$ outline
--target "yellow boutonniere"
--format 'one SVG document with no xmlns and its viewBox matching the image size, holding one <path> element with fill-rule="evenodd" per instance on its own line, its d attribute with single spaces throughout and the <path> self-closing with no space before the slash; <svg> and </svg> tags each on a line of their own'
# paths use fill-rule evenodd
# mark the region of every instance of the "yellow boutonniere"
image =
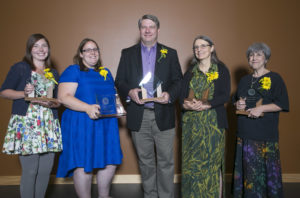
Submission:
<svg viewBox="0 0 300 198">
<path fill-rule="evenodd" d="M 50 68 L 48 68 L 44 69 L 45 74 L 44 72 L 44 74 L 45 78 L 52 81 L 56 84 L 58 84 L 54 77 L 53 73 L 51 71 L 50 73 Z"/>
<path fill-rule="evenodd" d="M 168 50 L 164 48 L 163 48 L 160 50 L 161 54 L 160 59 L 159 57 L 158 61 L 159 63 L 162 58 L 166 58 L 166 54 L 168 53 Z"/>
<path fill-rule="evenodd" d="M 209 82 L 209 83 L 213 81 L 214 80 L 218 79 L 219 77 L 219 76 L 218 72 L 209 72 L 211 73 L 206 73 L 207 78 L 207 82 Z"/>
<path fill-rule="evenodd" d="M 106 69 L 102 66 L 98 68 L 100 69 L 99 73 L 100 75 L 104 77 L 104 79 L 105 81 L 108 73 L 108 72 L 109 71 L 105 70 Z"/>
<path fill-rule="evenodd" d="M 269 90 L 271 87 L 271 81 L 270 77 L 264 77 L 259 81 L 261 84 L 261 88 L 265 90 Z"/>
</svg>

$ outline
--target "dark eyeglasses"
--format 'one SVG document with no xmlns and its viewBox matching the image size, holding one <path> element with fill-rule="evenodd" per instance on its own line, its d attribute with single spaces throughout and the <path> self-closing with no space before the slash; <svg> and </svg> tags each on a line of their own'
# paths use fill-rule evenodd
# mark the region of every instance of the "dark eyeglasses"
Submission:
<svg viewBox="0 0 300 198">
<path fill-rule="evenodd" d="M 89 48 L 87 49 L 83 49 L 82 52 L 90 53 L 93 52 L 97 52 L 100 50 L 97 48 L 92 48 L 94 49 Z"/>
<path fill-rule="evenodd" d="M 202 44 L 198 46 L 194 46 L 193 49 L 193 50 L 197 50 L 206 48 L 207 47 L 212 45 L 209 44 Z"/>
</svg>

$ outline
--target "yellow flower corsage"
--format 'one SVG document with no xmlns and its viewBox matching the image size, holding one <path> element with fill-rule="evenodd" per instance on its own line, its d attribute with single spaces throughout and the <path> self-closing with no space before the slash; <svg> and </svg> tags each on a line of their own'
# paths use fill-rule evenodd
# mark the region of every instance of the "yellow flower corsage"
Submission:
<svg viewBox="0 0 300 198">
<path fill-rule="evenodd" d="M 270 77 L 264 77 L 259 81 L 261 84 L 261 88 L 265 90 L 269 90 L 271 87 L 271 81 Z"/>
<path fill-rule="evenodd" d="M 106 69 L 102 66 L 98 68 L 100 69 L 99 73 L 100 75 L 104 77 L 104 79 L 105 81 L 108 73 L 108 72 L 109 71 L 105 70 Z"/>
<path fill-rule="evenodd" d="M 158 61 L 159 63 L 162 58 L 166 58 L 166 54 L 168 53 L 168 50 L 164 48 L 163 48 L 160 50 L 161 54 L 160 59 L 159 57 Z"/>
<path fill-rule="evenodd" d="M 214 80 L 218 79 L 219 77 L 219 73 L 217 72 L 209 72 L 211 73 L 206 73 L 207 78 L 207 82 L 209 82 L 209 83 L 213 81 Z"/>
<path fill-rule="evenodd" d="M 54 77 L 53 73 L 51 71 L 50 73 L 50 68 L 48 68 L 44 69 L 45 74 L 44 72 L 44 74 L 45 78 L 52 81 L 56 84 L 58 84 Z"/>
</svg>

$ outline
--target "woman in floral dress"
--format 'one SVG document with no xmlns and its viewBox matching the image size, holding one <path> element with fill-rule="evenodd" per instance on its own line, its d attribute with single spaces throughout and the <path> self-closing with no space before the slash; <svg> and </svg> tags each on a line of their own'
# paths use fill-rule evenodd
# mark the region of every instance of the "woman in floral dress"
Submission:
<svg viewBox="0 0 300 198">
<path fill-rule="evenodd" d="M 253 43 L 248 49 L 246 53 L 248 61 L 253 73 L 242 78 L 239 83 L 237 91 L 233 98 L 234 103 L 238 111 L 247 111 L 248 115 L 238 114 L 238 127 L 233 187 L 234 197 L 239 198 L 252 198 L 283 197 L 281 169 L 279 153 L 278 134 L 279 111 L 289 111 L 289 105 L 288 96 L 285 84 L 280 75 L 267 69 L 266 65 L 271 55 L 270 47 L 263 43 Z M 262 105 L 258 106 L 255 103 L 262 100 Z"/>
<path fill-rule="evenodd" d="M 53 102 L 45 102 L 37 100 L 30 102 L 24 100 L 25 97 L 33 93 L 37 97 L 46 97 L 48 90 L 54 87 L 54 98 L 56 95 L 58 75 L 54 69 L 50 69 L 51 65 L 50 58 L 50 47 L 47 38 L 41 34 L 33 34 L 28 38 L 26 49 L 26 53 L 23 61 L 19 62 L 12 66 L 0 90 L 0 96 L 7 99 L 13 100 L 12 112 L 4 142 L 2 151 L 7 154 L 14 154 L 19 155 L 22 171 L 20 190 L 22 198 L 44 198 L 53 164 L 55 153 L 62 151 L 62 144 L 60 128 L 57 111 L 59 103 Z"/>
<path fill-rule="evenodd" d="M 225 130 L 228 126 L 227 122 L 226 111 L 223 105 L 229 100 L 230 90 L 230 74 L 226 67 L 217 57 L 214 44 L 210 38 L 206 36 L 199 36 L 195 38 L 193 45 L 195 59 L 190 68 L 185 74 L 182 83 L 182 89 L 181 102 L 183 107 L 182 128 L 182 198 L 214 198 L 224 196 L 224 169 Z"/>
</svg>

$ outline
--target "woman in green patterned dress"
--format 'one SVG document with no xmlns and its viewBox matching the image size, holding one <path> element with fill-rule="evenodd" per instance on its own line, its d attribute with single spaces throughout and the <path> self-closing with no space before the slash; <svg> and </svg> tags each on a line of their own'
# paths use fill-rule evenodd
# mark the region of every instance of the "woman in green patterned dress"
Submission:
<svg viewBox="0 0 300 198">
<path fill-rule="evenodd" d="M 195 58 L 187 72 L 185 74 L 182 83 L 182 94 L 180 100 L 183 108 L 182 129 L 182 198 L 213 198 L 225 196 L 224 189 L 224 169 L 225 131 L 228 125 L 227 122 L 226 111 L 224 105 L 229 99 L 230 95 L 230 74 L 226 67 L 217 57 L 214 44 L 210 38 L 206 36 L 199 36 L 194 39 L 193 48 Z"/>
</svg>

